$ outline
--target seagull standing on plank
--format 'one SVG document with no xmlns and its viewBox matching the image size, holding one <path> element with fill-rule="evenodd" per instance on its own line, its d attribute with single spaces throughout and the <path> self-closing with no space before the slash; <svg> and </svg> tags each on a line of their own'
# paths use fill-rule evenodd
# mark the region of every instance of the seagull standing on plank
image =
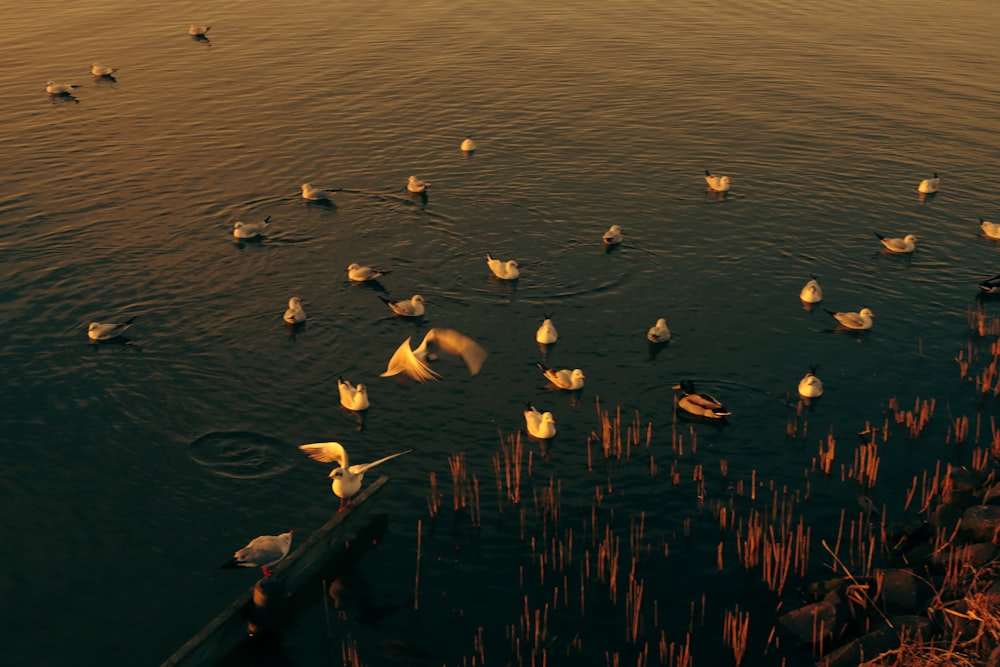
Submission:
<svg viewBox="0 0 1000 667">
<path fill-rule="evenodd" d="M 254 538 L 244 547 L 235 552 L 233 558 L 220 566 L 221 568 L 254 567 L 260 566 L 265 577 L 270 577 L 272 573 L 270 568 L 282 561 L 288 554 L 294 530 L 278 535 L 264 535 Z"/>
<path fill-rule="evenodd" d="M 316 461 L 327 463 L 337 463 L 339 467 L 334 468 L 328 476 L 332 480 L 332 491 L 341 501 L 338 513 L 352 507 L 351 498 L 360 491 L 364 474 L 370 469 L 384 462 L 401 455 L 411 452 L 410 449 L 387 456 L 372 462 L 363 464 L 349 465 L 347 453 L 344 447 L 338 442 L 326 442 L 300 445 L 299 449 Z"/>
</svg>

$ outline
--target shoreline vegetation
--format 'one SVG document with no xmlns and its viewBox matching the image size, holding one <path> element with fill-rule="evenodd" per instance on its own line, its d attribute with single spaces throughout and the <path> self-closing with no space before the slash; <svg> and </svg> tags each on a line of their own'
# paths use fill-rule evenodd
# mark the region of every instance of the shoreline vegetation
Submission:
<svg viewBox="0 0 1000 667">
<path fill-rule="evenodd" d="M 820 442 L 800 489 L 761 479 L 755 469 L 747 479 L 730 479 L 726 459 L 718 459 L 719 474 L 729 490 L 728 499 L 706 489 L 705 470 L 690 459 L 698 450 L 698 429 L 676 415 L 669 427 L 669 451 L 653 424 L 618 408 L 608 412 L 596 396 L 597 425 L 587 438 L 587 474 L 597 481 L 588 506 L 563 507 L 563 481 L 537 478 L 534 457 L 549 457 L 548 443 L 517 434 L 500 435 L 491 481 L 468 469 L 463 451 L 448 456 L 448 476 L 429 473 L 426 519 L 419 522 L 414 607 L 420 609 L 421 549 L 431 549 L 440 528 L 451 520 L 452 539 L 478 541 L 483 526 L 497 522 L 525 554 L 520 571 L 520 612 L 504 629 L 504 647 L 485 641 L 483 626 L 467 642 L 471 652 L 456 664 L 544 665 L 569 659 L 596 658 L 606 665 L 664 665 L 684 667 L 707 663 L 697 657 L 697 645 L 706 638 L 729 649 L 733 665 L 813 663 L 822 667 L 865 666 L 1000 665 L 1000 480 L 1000 429 L 990 414 L 990 399 L 1000 394 L 1000 320 L 977 309 L 969 311 L 970 340 L 956 358 L 961 380 L 975 387 L 976 416 L 954 416 L 949 405 L 943 456 L 967 458 L 965 463 L 938 461 L 935 468 L 914 476 L 906 495 L 878 508 L 870 497 L 877 484 L 881 450 L 892 438 L 931 439 L 924 430 L 943 417 L 935 399 L 917 399 L 909 410 L 894 396 L 882 407 L 883 425 L 866 424 L 847 447 L 828 433 Z M 760 599 L 752 600 L 753 611 L 705 598 L 690 601 L 690 621 L 686 630 L 661 622 L 669 596 L 655 568 L 670 568 L 671 546 L 666 537 L 647 532 L 647 512 L 629 508 L 622 478 L 627 474 L 674 487 L 693 483 L 699 517 L 718 524 L 717 570 L 732 572 L 734 559 L 771 606 L 772 613 L 763 613 Z M 839 526 L 810 525 L 808 507 L 813 477 L 857 489 L 857 513 L 841 509 Z M 792 400 L 785 440 L 808 443 L 808 405 Z M 708 530 L 688 516 L 676 541 L 712 539 Z M 616 649 L 597 643 L 590 630 L 617 627 Z M 343 650 L 356 666 L 364 663 L 354 639 L 347 637 Z M 507 656 L 486 656 L 493 651 L 510 651 Z M 886 514 L 903 518 L 888 523 Z"/>
</svg>

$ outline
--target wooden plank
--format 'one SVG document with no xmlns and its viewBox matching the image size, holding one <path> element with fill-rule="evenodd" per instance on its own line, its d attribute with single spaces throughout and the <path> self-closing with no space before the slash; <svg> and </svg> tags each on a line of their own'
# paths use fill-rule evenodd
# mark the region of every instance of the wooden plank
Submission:
<svg viewBox="0 0 1000 667">
<path fill-rule="evenodd" d="M 366 525 L 366 520 L 372 516 L 376 505 L 371 500 L 388 482 L 388 476 L 381 476 L 366 486 L 353 500 L 353 509 L 336 514 L 307 540 L 274 568 L 272 578 L 281 582 L 290 594 L 295 594 L 336 552 L 336 548 L 344 544 Z M 252 607 L 253 587 L 250 587 L 166 660 L 160 667 L 193 667 L 197 665 L 214 665 L 238 647 L 247 637 L 247 624 Z"/>
</svg>

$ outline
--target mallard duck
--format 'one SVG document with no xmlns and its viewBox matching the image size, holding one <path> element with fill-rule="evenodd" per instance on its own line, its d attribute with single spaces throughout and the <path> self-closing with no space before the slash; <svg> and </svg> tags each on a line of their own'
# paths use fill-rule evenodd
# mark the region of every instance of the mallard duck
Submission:
<svg viewBox="0 0 1000 667">
<path fill-rule="evenodd" d="M 674 387 L 682 392 L 677 404 L 678 409 L 692 416 L 710 419 L 720 419 L 733 413 L 726 410 L 722 403 L 710 394 L 696 391 L 693 382 L 689 380 L 684 380 Z"/>
<path fill-rule="evenodd" d="M 918 192 L 925 194 L 929 194 L 937 192 L 940 184 L 940 179 L 936 171 L 931 178 L 922 180 L 918 186 Z"/>
<path fill-rule="evenodd" d="M 526 403 L 526 407 L 524 413 L 528 433 L 533 437 L 541 439 L 549 439 L 554 437 L 556 433 L 555 421 L 551 412 L 539 412 L 531 403 Z"/>
<path fill-rule="evenodd" d="M 834 317 L 841 325 L 849 329 L 858 330 L 866 330 L 872 328 L 874 315 L 870 309 L 866 308 L 862 308 L 859 312 L 837 312 L 825 309 L 827 313 Z"/>
<path fill-rule="evenodd" d="M 798 385 L 798 392 L 801 397 L 806 398 L 817 398 L 821 396 L 823 392 L 823 382 L 814 374 L 819 366 L 811 366 L 809 370 L 800 381 Z"/>
<path fill-rule="evenodd" d="M 909 234 L 902 238 L 887 238 L 876 232 L 874 234 L 888 251 L 895 253 L 912 253 L 918 240 L 917 235 Z"/>
<path fill-rule="evenodd" d="M 999 274 L 991 278 L 985 280 L 978 284 L 983 294 L 1000 294 L 1000 274 Z"/>
<path fill-rule="evenodd" d="M 284 322 L 294 325 L 302 323 L 306 321 L 307 317 L 302 305 L 302 300 L 296 296 L 289 298 L 288 307 L 283 316 Z"/>
<path fill-rule="evenodd" d="M 655 325 L 650 328 L 647 333 L 647 340 L 651 343 L 659 344 L 668 342 L 671 337 L 671 333 L 667 325 L 665 318 L 661 318 L 656 321 Z"/>
<path fill-rule="evenodd" d="M 710 189 L 719 192 L 726 192 L 730 190 L 730 178 L 727 176 L 716 176 L 706 169 L 705 172 L 705 179 Z"/>
<path fill-rule="evenodd" d="M 822 289 L 818 282 L 818 279 L 813 275 L 809 281 L 805 285 L 800 292 L 800 300 L 806 303 L 817 303 L 822 301 L 823 297 Z"/>
</svg>

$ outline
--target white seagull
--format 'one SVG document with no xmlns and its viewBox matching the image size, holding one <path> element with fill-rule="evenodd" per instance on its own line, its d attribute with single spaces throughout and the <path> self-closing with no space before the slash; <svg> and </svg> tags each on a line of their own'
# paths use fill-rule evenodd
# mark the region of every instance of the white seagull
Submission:
<svg viewBox="0 0 1000 667">
<path fill-rule="evenodd" d="M 902 238 L 887 238 L 876 232 L 874 234 L 888 251 L 895 253 L 911 253 L 915 249 L 918 238 L 912 234 L 908 234 Z"/>
<path fill-rule="evenodd" d="M 363 282 L 376 280 L 390 272 L 381 270 L 367 266 L 362 266 L 357 263 L 351 263 L 347 268 L 349 280 L 353 282 Z"/>
<path fill-rule="evenodd" d="M 555 386 L 560 389 L 569 390 L 580 390 L 584 385 L 585 376 L 581 369 L 577 368 L 572 370 L 566 369 L 557 370 L 546 366 L 539 362 L 537 365 L 547 379 Z"/>
<path fill-rule="evenodd" d="M 818 279 L 813 275 L 800 291 L 800 300 L 806 303 L 812 304 L 821 302 L 823 298 L 823 294 L 822 289 L 818 282 Z"/>
<path fill-rule="evenodd" d="M 727 176 L 718 176 L 712 175 L 710 171 L 706 169 L 705 172 L 705 179 L 710 189 L 719 192 L 726 192 L 730 190 L 730 178 Z"/>
<path fill-rule="evenodd" d="M 497 278 L 505 280 L 514 280 L 519 278 L 519 270 L 517 261 L 512 260 L 503 261 L 493 258 L 488 252 L 486 256 L 488 266 L 492 272 Z"/>
<path fill-rule="evenodd" d="M 122 335 L 135 319 L 136 315 L 123 322 L 109 323 L 91 322 L 88 327 L 88 336 L 90 340 L 97 341 L 105 341 L 114 339 Z"/>
<path fill-rule="evenodd" d="M 1000 224 L 995 223 L 979 218 L 980 222 L 980 226 L 985 236 L 992 239 L 1000 239 Z"/>
<path fill-rule="evenodd" d="M 937 193 L 940 183 L 940 179 L 936 171 L 931 178 L 922 180 L 918 186 L 918 192 L 925 194 Z"/>
<path fill-rule="evenodd" d="M 551 412 L 540 413 L 532 404 L 527 403 L 524 411 L 524 415 L 528 432 L 530 436 L 540 439 L 549 439 L 554 437 L 556 432 L 555 420 Z"/>
<path fill-rule="evenodd" d="M 200 26 L 191 24 L 188 30 L 188 34 L 192 36 L 204 36 L 209 31 L 211 26 Z"/>
<path fill-rule="evenodd" d="M 98 77 L 113 77 L 114 72 L 118 69 L 96 63 L 93 63 L 91 69 L 92 75 Z"/>
<path fill-rule="evenodd" d="M 380 374 L 381 377 L 388 377 L 403 373 L 420 382 L 439 379 L 440 375 L 430 368 L 427 362 L 437 358 L 437 351 L 459 356 L 463 359 L 471 375 L 477 375 L 480 371 L 488 353 L 471 338 L 455 330 L 443 328 L 431 328 L 425 335 L 419 346 L 412 350 L 410 346 L 410 336 L 398 347 L 388 363 L 386 371 Z"/>
<path fill-rule="evenodd" d="M 365 385 L 361 383 L 354 385 L 350 382 L 338 377 L 338 386 L 341 406 L 349 410 L 356 411 L 360 411 L 368 409 L 370 405 Z"/>
<path fill-rule="evenodd" d="M 302 305 L 302 300 L 296 296 L 289 298 L 288 307 L 283 316 L 283 320 L 287 323 L 293 325 L 300 324 L 306 321 L 307 317 Z"/>
<path fill-rule="evenodd" d="M 862 308 L 859 312 L 838 312 L 826 310 L 833 317 L 843 326 L 848 329 L 857 330 L 866 330 L 872 328 L 874 315 L 870 309 L 866 308 Z"/>
<path fill-rule="evenodd" d="M 462 151 L 466 153 L 470 153 L 476 150 L 477 146 L 471 137 L 466 137 L 462 142 L 460 147 Z"/>
<path fill-rule="evenodd" d="M 288 554 L 294 530 L 278 535 L 264 535 L 254 538 L 244 547 L 236 551 L 232 559 L 222 564 L 221 568 L 254 567 L 261 567 L 264 577 L 270 577 L 272 573 L 270 568 L 282 561 Z"/>
<path fill-rule="evenodd" d="M 55 81 L 49 80 L 46 85 L 46 91 L 49 95 L 58 96 L 72 96 L 72 90 L 81 86 L 74 84 L 68 84 L 56 83 Z"/>
<path fill-rule="evenodd" d="M 308 183 L 304 183 L 301 187 L 303 199 L 313 201 L 328 201 L 331 199 L 332 191 L 326 190 L 321 188 L 315 187 Z"/>
<path fill-rule="evenodd" d="M 240 239 L 249 239 L 258 237 L 262 235 L 266 232 L 271 215 L 268 215 L 263 221 L 246 223 L 238 220 L 234 225 L 233 232 L 234 237 Z"/>
<path fill-rule="evenodd" d="M 821 396 L 823 392 L 823 383 L 815 374 L 818 366 L 811 366 L 810 369 L 800 381 L 798 385 L 798 393 L 803 398 L 817 398 Z"/>
<path fill-rule="evenodd" d="M 405 317 L 421 317 L 425 312 L 425 300 L 421 295 L 417 294 L 407 300 L 391 300 L 381 296 L 379 298 L 397 315 Z"/>
<path fill-rule="evenodd" d="M 536 341 L 540 344 L 547 345 L 556 343 L 558 336 L 558 332 L 551 319 L 551 315 L 545 314 L 542 322 L 536 332 Z"/>
<path fill-rule="evenodd" d="M 656 344 L 668 342 L 671 337 L 671 333 L 667 325 L 665 318 L 659 318 L 653 326 L 647 331 L 647 340 L 652 343 Z"/>
<path fill-rule="evenodd" d="M 299 449 L 316 461 L 327 463 L 336 463 L 340 466 L 333 469 L 328 476 L 332 480 L 332 491 L 341 501 L 338 513 L 353 506 L 350 499 L 360 491 L 364 474 L 371 468 L 398 456 L 411 452 L 410 449 L 387 456 L 372 462 L 363 464 L 349 465 L 347 452 L 339 442 L 324 442 L 300 445 Z"/>
<path fill-rule="evenodd" d="M 620 226 L 614 223 L 602 236 L 602 242 L 608 246 L 621 244 L 622 240 L 622 230 Z"/>
<path fill-rule="evenodd" d="M 430 183 L 421 180 L 416 177 L 411 175 L 408 180 L 407 189 L 409 192 L 416 193 L 424 192 L 426 188 L 430 187 Z"/>
</svg>

